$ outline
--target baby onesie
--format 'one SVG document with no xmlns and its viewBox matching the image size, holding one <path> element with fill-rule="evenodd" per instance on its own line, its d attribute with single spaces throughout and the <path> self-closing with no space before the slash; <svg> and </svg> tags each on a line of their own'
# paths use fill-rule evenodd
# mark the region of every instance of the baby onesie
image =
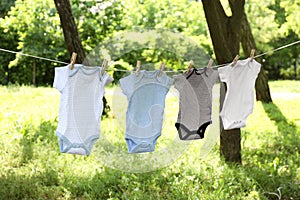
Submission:
<svg viewBox="0 0 300 200">
<path fill-rule="evenodd" d="M 226 82 L 227 90 L 224 101 L 222 110 L 220 113 L 224 128 L 226 130 L 237 128 L 245 127 L 247 118 L 253 111 L 254 101 L 254 89 L 255 81 L 260 71 L 261 64 L 254 60 L 251 62 L 250 58 L 243 60 L 239 60 L 232 68 L 231 64 L 225 66 L 218 69 L 221 82 Z"/>
<path fill-rule="evenodd" d="M 193 69 L 188 75 L 182 74 L 175 76 L 174 75 L 175 87 L 179 92 L 179 111 L 177 121 L 177 123 L 175 123 L 179 136 L 181 140 L 187 140 L 200 139 L 204 138 L 204 134 L 206 129 L 208 125 L 212 123 L 211 119 L 212 109 L 212 89 L 214 84 L 218 78 L 218 74 L 217 70 L 204 68 L 202 69 Z"/>
<path fill-rule="evenodd" d="M 126 129 L 125 138 L 129 153 L 153 152 L 155 148 L 157 139 L 161 134 L 164 112 L 165 102 L 165 98 L 174 79 L 169 78 L 163 71 L 162 76 L 158 76 L 159 70 L 152 72 L 141 70 L 138 76 L 132 74 L 119 80 L 123 93 L 127 96 L 128 106 L 126 116 Z"/>
<path fill-rule="evenodd" d="M 76 64 L 73 70 L 70 70 L 69 66 L 55 68 L 55 76 L 53 86 L 60 91 L 60 105 L 58 126 L 56 132 L 59 142 L 60 150 L 62 153 L 66 153 L 84 155 L 89 155 L 95 142 L 99 138 L 100 132 L 100 119 L 103 109 L 102 99 L 104 94 L 104 86 L 111 82 L 113 80 L 107 73 L 101 74 L 101 67 L 86 67 L 82 65 Z"/>
</svg>

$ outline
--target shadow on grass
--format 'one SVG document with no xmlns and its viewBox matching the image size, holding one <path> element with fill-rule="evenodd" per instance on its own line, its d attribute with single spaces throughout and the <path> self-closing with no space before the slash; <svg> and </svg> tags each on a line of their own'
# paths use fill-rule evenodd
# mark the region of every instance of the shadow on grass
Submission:
<svg viewBox="0 0 300 200">
<path fill-rule="evenodd" d="M 294 152 L 295 148 L 299 151 L 300 151 L 300 138 L 299 134 L 300 132 L 295 123 L 288 121 L 276 104 L 272 103 L 262 103 L 263 107 L 270 120 L 274 121 L 275 125 L 277 126 L 278 132 L 277 140 L 275 141 L 274 145 L 279 148 L 286 147 L 292 147 Z"/>
<path fill-rule="evenodd" d="M 249 149 L 245 149 L 246 158 L 249 162 L 244 167 L 240 166 L 232 166 L 216 168 L 214 165 L 199 172 L 189 171 L 184 167 L 186 163 L 177 169 L 163 169 L 147 173 L 136 174 L 134 173 L 127 173 L 102 167 L 89 176 L 84 176 L 71 170 L 63 170 L 56 168 L 59 162 L 53 166 L 45 159 L 42 163 L 42 172 L 36 171 L 30 175 L 23 174 L 19 171 L 9 170 L 4 174 L 0 176 L 0 199 L 61 199 L 65 198 L 94 199 L 107 199 L 111 198 L 118 199 L 194 199 L 205 190 L 209 190 L 212 196 L 211 199 L 238 199 L 238 197 L 234 198 L 234 194 L 241 195 L 255 194 L 257 190 L 261 199 L 295 199 L 299 199 L 300 195 L 298 168 L 299 164 L 299 128 L 287 120 L 278 107 L 274 104 L 264 104 L 264 109 L 269 117 L 279 129 L 271 143 L 264 144 L 261 148 L 253 150 Z M 36 127 L 31 126 L 29 122 L 26 126 L 24 123 L 20 130 L 24 138 L 20 140 L 23 150 L 22 154 L 24 163 L 29 162 L 33 157 L 34 148 L 47 148 L 50 146 L 57 146 L 57 139 L 55 133 L 56 121 L 43 121 Z"/>
<path fill-rule="evenodd" d="M 54 171 L 51 167 L 47 167 L 44 172 L 37 172 L 28 177 L 26 174 L 21 174 L 12 170 L 8 171 L 5 175 L 0 176 L 0 199 L 12 199 L 10 200 L 17 199 L 57 199 L 57 197 L 61 192 L 59 187 L 59 181 L 58 172 Z"/>
<path fill-rule="evenodd" d="M 47 120 L 45 121 L 41 121 L 38 127 L 36 129 L 34 126 L 31 122 L 26 122 L 22 124 L 17 126 L 17 130 L 22 136 L 21 140 L 20 140 L 19 144 L 22 148 L 22 153 L 21 157 L 20 164 L 23 165 L 29 162 L 33 157 L 33 150 L 34 144 L 38 141 L 43 143 L 47 143 L 56 144 L 57 140 L 55 134 L 56 125 L 55 121 L 57 120 L 51 121 Z"/>
<path fill-rule="evenodd" d="M 268 134 L 272 134 L 270 138 L 259 148 L 255 149 L 244 149 L 244 155 L 248 163 L 244 167 L 247 176 L 252 178 L 260 188 L 264 191 L 264 195 L 269 199 L 296 199 L 300 198 L 300 179 L 298 173 L 300 146 L 300 130 L 295 124 L 287 119 L 276 104 L 272 103 L 262 103 L 263 107 L 270 120 L 273 121 L 278 131 L 274 133 L 265 133 Z"/>
</svg>

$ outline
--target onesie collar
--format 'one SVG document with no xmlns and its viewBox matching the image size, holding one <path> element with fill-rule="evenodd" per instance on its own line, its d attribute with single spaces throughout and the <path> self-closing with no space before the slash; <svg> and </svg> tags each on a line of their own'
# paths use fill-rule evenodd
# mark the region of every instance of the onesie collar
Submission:
<svg viewBox="0 0 300 200">
<path fill-rule="evenodd" d="M 85 74 L 86 75 L 90 75 L 96 73 L 100 71 L 100 67 L 96 66 L 97 67 L 91 67 L 85 66 L 81 64 L 76 64 L 75 63 L 74 68 L 73 70 L 69 70 L 69 77 L 71 77 L 75 75 L 79 70 Z M 101 72 L 100 74 L 100 80 L 101 78 Z M 69 69 L 69 64 L 68 67 Z"/>
<path fill-rule="evenodd" d="M 233 66 L 231 65 L 234 63 L 230 63 L 228 66 L 232 69 L 233 69 L 239 66 L 246 66 L 250 68 L 252 67 L 249 65 L 250 61 L 251 58 L 247 58 L 243 60 L 238 60 L 236 64 Z M 254 60 L 253 61 L 254 63 Z"/>
<path fill-rule="evenodd" d="M 135 81 L 137 82 L 142 81 L 140 80 L 144 77 L 150 78 L 154 80 L 158 80 L 159 82 L 163 82 L 163 81 L 165 78 L 166 75 L 163 71 L 161 75 L 162 76 L 158 76 L 160 70 L 151 71 L 141 70 L 138 76 L 137 77 L 134 73 L 133 75 L 135 76 Z"/>
<path fill-rule="evenodd" d="M 187 79 L 193 75 L 194 74 L 203 76 L 202 75 L 204 74 L 207 78 L 210 74 L 210 73 L 207 67 L 203 67 L 205 68 L 201 68 L 199 69 L 193 68 L 193 69 L 190 73 L 186 75 L 184 74 L 186 78 Z"/>
</svg>

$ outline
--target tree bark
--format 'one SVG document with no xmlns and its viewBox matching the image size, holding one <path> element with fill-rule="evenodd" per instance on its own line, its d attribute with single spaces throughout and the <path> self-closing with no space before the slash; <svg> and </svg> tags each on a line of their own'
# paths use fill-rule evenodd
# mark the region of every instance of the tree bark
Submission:
<svg viewBox="0 0 300 200">
<path fill-rule="evenodd" d="M 218 64 L 222 64 L 231 62 L 235 56 L 239 53 L 240 36 L 241 26 L 241 19 L 244 12 L 244 8 L 245 0 L 229 0 L 230 7 L 232 12 L 232 16 L 228 17 L 225 12 L 219 0 L 202 0 L 204 10 L 206 19 L 209 29 L 213 45 L 214 50 Z M 224 157 L 227 162 L 241 163 L 241 158 L 240 129 L 224 130 L 221 122 L 220 125 L 220 155 Z M 220 94 L 220 109 L 222 109 L 226 89 L 224 83 L 221 83 Z"/>
<path fill-rule="evenodd" d="M 243 13 L 241 27 L 241 42 L 243 50 L 245 56 L 249 56 L 251 51 L 251 49 L 257 49 L 255 41 L 252 33 L 251 28 L 246 15 L 247 14 Z M 272 100 L 268 83 L 267 77 L 264 70 L 263 66 L 262 64 L 260 73 L 259 73 L 255 83 L 256 99 L 257 101 L 261 101 L 267 103 L 272 102 Z"/>
<path fill-rule="evenodd" d="M 73 52 L 77 53 L 76 63 L 82 63 L 85 65 L 89 65 L 87 60 L 85 59 L 86 55 L 80 39 L 76 23 L 73 16 L 72 11 L 71 5 L 69 0 L 54 0 L 58 13 L 60 17 L 61 25 L 63 30 L 65 41 L 65 43 L 67 47 L 68 52 L 70 53 L 70 58 Z"/>
<path fill-rule="evenodd" d="M 33 86 L 36 86 L 36 63 L 35 59 L 33 59 L 32 68 L 32 82 Z"/>
</svg>

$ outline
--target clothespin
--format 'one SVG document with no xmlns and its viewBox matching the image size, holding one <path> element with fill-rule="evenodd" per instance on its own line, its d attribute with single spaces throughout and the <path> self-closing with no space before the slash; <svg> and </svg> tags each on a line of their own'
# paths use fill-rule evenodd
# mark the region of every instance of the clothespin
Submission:
<svg viewBox="0 0 300 200">
<path fill-rule="evenodd" d="M 208 63 L 207 68 L 210 69 L 211 68 L 213 63 L 213 59 L 211 57 Z"/>
<path fill-rule="evenodd" d="M 250 61 L 252 62 L 254 58 L 255 53 L 255 49 L 251 49 L 250 58 L 251 58 Z"/>
<path fill-rule="evenodd" d="M 70 62 L 70 69 L 72 70 L 74 68 L 75 60 L 76 62 L 77 53 L 73 52 L 72 55 Z"/>
<path fill-rule="evenodd" d="M 160 71 L 158 75 L 159 76 L 161 76 L 165 66 L 164 62 L 162 62 L 160 66 Z"/>
<path fill-rule="evenodd" d="M 236 64 L 240 57 L 241 56 L 237 55 L 236 56 L 233 61 L 231 65 L 232 67 Z"/>
<path fill-rule="evenodd" d="M 138 76 L 140 71 L 141 63 L 142 62 L 138 60 L 137 62 L 136 69 L 136 76 Z"/>
<path fill-rule="evenodd" d="M 189 62 L 189 64 L 188 68 L 185 73 L 186 74 L 188 74 L 191 70 L 192 69 L 194 64 L 192 60 Z"/>
<path fill-rule="evenodd" d="M 105 58 L 102 64 L 101 75 L 103 75 L 105 73 L 106 67 L 108 63 L 108 62 Z"/>
</svg>

